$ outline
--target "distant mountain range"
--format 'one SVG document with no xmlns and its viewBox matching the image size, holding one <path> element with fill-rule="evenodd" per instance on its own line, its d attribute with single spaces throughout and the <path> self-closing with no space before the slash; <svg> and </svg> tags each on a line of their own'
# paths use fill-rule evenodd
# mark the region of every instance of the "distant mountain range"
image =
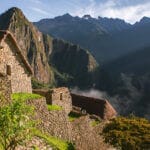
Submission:
<svg viewBox="0 0 150 150">
<path fill-rule="evenodd" d="M 89 49 L 92 54 L 94 55 L 98 62 L 102 62 L 105 63 L 111 61 L 136 50 L 137 49 L 145 47 L 150 45 L 150 41 L 149 38 L 150 32 L 149 28 L 150 24 L 150 18 L 144 17 L 138 22 L 133 25 L 127 23 L 123 20 L 119 19 L 105 18 L 99 17 L 98 19 L 94 18 L 93 19 L 90 15 L 86 15 L 81 18 L 79 17 L 74 17 L 68 14 L 65 14 L 65 15 L 57 17 L 53 19 L 44 19 L 38 22 L 34 23 L 39 29 L 41 32 L 46 33 L 58 38 L 64 39 L 73 43 L 78 44 L 84 48 Z"/>
</svg>

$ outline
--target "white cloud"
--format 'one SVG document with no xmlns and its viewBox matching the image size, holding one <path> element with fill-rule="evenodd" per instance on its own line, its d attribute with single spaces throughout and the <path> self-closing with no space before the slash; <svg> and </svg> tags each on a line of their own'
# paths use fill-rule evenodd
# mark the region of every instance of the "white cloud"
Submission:
<svg viewBox="0 0 150 150">
<path fill-rule="evenodd" d="M 90 2 L 91 3 L 87 6 L 83 8 L 78 8 L 78 10 L 71 14 L 73 15 L 77 15 L 81 17 L 82 16 L 86 14 L 89 14 L 94 17 L 102 16 L 103 17 L 120 18 L 125 19 L 127 22 L 134 23 L 138 20 L 142 18 L 143 16 L 147 16 L 150 17 L 150 2 L 146 2 L 141 4 L 138 4 L 130 6 L 126 6 L 118 7 L 119 1 L 117 0 L 109 0 L 105 2 L 101 3 L 94 2 L 96 1 L 94 0 L 89 0 Z"/>
<path fill-rule="evenodd" d="M 43 15 L 48 15 L 50 14 L 46 11 L 36 7 L 30 7 L 30 9 L 32 9 L 34 11 Z"/>
</svg>

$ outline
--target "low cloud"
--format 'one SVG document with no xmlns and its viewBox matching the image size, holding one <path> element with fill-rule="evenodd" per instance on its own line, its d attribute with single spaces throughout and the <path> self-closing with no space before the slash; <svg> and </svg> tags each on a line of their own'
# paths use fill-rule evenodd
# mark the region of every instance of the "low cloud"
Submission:
<svg viewBox="0 0 150 150">
<path fill-rule="evenodd" d="M 72 93 L 81 95 L 89 97 L 97 98 L 102 99 L 106 99 L 107 97 L 107 93 L 106 92 L 102 92 L 98 90 L 93 89 L 87 90 L 85 90 L 83 91 L 76 87 L 71 90 Z"/>
</svg>

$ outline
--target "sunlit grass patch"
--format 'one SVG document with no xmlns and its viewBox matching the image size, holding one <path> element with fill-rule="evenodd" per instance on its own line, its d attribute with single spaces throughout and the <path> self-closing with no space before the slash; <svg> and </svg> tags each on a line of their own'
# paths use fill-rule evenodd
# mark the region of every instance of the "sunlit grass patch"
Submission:
<svg viewBox="0 0 150 150">
<path fill-rule="evenodd" d="M 37 94 L 27 93 L 14 93 L 11 95 L 13 101 L 14 100 L 24 100 L 22 101 L 26 100 L 29 100 L 42 98 L 43 97 Z"/>
</svg>

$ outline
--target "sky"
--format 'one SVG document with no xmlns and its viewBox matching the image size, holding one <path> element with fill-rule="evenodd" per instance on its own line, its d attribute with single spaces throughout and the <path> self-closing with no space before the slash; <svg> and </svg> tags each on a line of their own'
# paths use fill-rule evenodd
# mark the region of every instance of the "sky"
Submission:
<svg viewBox="0 0 150 150">
<path fill-rule="evenodd" d="M 93 17 L 97 18 L 98 16 L 112 18 L 118 18 L 123 19 L 127 22 L 131 23 L 132 24 L 139 20 L 143 17 L 145 16 L 150 17 L 150 0 L 0 0 L 0 13 L 2 13 L 8 9 L 12 7 L 17 7 L 21 9 L 29 20 L 33 22 L 45 18 L 52 18 L 68 13 L 72 15 L 73 16 L 79 16 L 81 17 L 86 14 L 90 14 Z"/>
</svg>

